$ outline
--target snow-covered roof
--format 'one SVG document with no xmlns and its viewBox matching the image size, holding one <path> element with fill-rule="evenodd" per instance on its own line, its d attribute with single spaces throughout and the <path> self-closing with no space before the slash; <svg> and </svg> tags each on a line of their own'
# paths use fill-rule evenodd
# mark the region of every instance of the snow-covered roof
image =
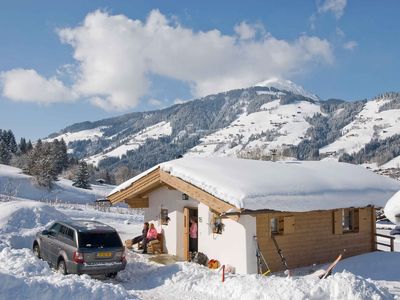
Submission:
<svg viewBox="0 0 400 300">
<path fill-rule="evenodd" d="M 265 209 L 296 212 L 331 209 L 347 207 L 364 207 L 370 205 L 382 207 L 391 196 L 400 189 L 400 182 L 395 180 L 378 175 L 360 166 L 330 161 L 288 161 L 276 162 L 217 157 L 209 158 L 187 157 L 163 163 L 127 181 L 112 191 L 110 195 L 126 188 L 139 179 L 158 167 L 162 170 L 191 184 L 209 193 L 222 200 L 242 209 L 256 210 Z"/>
</svg>

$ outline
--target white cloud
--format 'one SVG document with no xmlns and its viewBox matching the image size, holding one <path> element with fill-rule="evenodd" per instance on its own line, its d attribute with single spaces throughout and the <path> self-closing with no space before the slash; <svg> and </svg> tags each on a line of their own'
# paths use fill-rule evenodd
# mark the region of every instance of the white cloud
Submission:
<svg viewBox="0 0 400 300">
<path fill-rule="evenodd" d="M 352 40 L 353 41 L 348 41 L 343 44 L 343 48 L 347 50 L 353 50 L 358 47 L 358 43 L 357 42 Z"/>
<path fill-rule="evenodd" d="M 23 69 L 14 69 L 9 71 L 0 73 L 0 77 L 3 87 L 2 95 L 11 100 L 19 102 L 34 102 L 46 104 L 50 103 L 71 101 L 77 99 L 77 94 L 66 87 L 64 85 L 61 81 L 54 77 L 47 79 L 38 74 L 35 70 Z"/>
<path fill-rule="evenodd" d="M 153 106 L 160 107 L 166 104 L 162 101 L 157 99 L 151 98 L 153 99 L 149 99 L 148 102 L 150 104 Z"/>
<path fill-rule="evenodd" d="M 244 87 L 271 77 L 289 77 L 307 70 L 318 64 L 331 64 L 334 59 L 330 43 L 326 40 L 311 36 L 302 35 L 292 41 L 279 39 L 266 32 L 260 24 L 252 25 L 243 22 L 236 26 L 234 35 L 225 35 L 216 29 L 203 32 L 184 27 L 175 20 L 169 20 L 157 10 L 153 10 L 145 21 L 134 20 L 122 15 L 111 15 L 105 12 L 97 11 L 88 14 L 81 25 L 73 28 L 65 28 L 58 31 L 61 41 L 73 47 L 73 56 L 78 66 L 70 90 L 54 78 L 47 80 L 58 87 L 57 91 L 65 98 L 70 94 L 90 99 L 91 103 L 108 110 L 114 109 L 121 110 L 135 107 L 143 97 L 147 95 L 150 84 L 149 74 L 155 74 L 188 83 L 194 96 L 201 96 L 240 87 Z M 27 93 L 24 98 L 34 101 Z M 19 84 L 23 88 L 23 81 Z M 48 96 L 53 99 L 58 97 Z"/>
<path fill-rule="evenodd" d="M 244 40 L 251 39 L 255 37 L 258 29 L 256 26 L 250 25 L 244 21 L 234 27 L 235 34 L 236 33 L 239 37 L 240 39 Z"/>
<path fill-rule="evenodd" d="M 317 3 L 318 13 L 321 13 L 319 14 L 330 12 L 334 14 L 337 20 L 343 16 L 345 8 L 347 4 L 347 0 L 325 0 Z"/>
</svg>

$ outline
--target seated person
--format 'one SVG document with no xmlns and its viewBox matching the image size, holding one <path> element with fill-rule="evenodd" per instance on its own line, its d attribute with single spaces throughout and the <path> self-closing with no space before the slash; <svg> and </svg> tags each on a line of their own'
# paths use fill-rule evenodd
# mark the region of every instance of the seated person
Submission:
<svg viewBox="0 0 400 300">
<path fill-rule="evenodd" d="M 158 235 L 157 230 L 155 228 L 153 223 L 150 223 L 150 227 L 147 233 L 146 239 L 145 237 L 143 240 L 143 253 L 147 253 L 147 244 L 152 240 L 156 240 Z"/>
<path fill-rule="evenodd" d="M 149 223 L 147 222 L 145 222 L 143 226 L 142 233 L 141 235 L 136 237 L 133 239 L 132 240 L 132 245 L 134 245 L 142 241 L 146 238 L 148 230 L 149 230 Z"/>
</svg>

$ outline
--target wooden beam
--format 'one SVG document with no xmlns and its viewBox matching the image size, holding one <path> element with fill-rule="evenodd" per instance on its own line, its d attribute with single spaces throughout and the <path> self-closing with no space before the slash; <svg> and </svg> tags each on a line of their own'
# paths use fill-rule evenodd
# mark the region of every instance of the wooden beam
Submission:
<svg viewBox="0 0 400 300">
<path fill-rule="evenodd" d="M 155 188 L 160 185 L 159 168 L 157 168 L 144 176 L 140 178 L 125 189 L 117 192 L 107 197 L 108 200 L 113 204 L 123 201 L 130 197 L 132 197 L 138 194 L 142 194 L 151 190 Z"/>
<path fill-rule="evenodd" d="M 160 176 L 160 180 L 170 186 L 188 195 L 192 198 L 197 200 L 203 203 L 220 214 L 229 211 L 240 211 L 239 209 L 232 205 L 228 203 L 223 201 L 218 198 L 183 180 L 179 178 L 173 176 L 166 172 L 159 170 Z"/>
<path fill-rule="evenodd" d="M 130 208 L 148 208 L 149 206 L 149 198 L 129 198 L 125 200 L 125 204 L 126 202 L 128 204 Z"/>
</svg>

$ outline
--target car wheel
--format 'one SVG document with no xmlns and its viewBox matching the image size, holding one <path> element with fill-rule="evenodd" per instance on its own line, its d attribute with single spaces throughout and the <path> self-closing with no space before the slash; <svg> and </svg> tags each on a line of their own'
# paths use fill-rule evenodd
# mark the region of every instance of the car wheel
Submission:
<svg viewBox="0 0 400 300">
<path fill-rule="evenodd" d="M 61 275 L 66 275 L 67 273 L 66 265 L 64 260 L 60 260 L 58 263 L 57 269 L 58 273 L 63 274 Z"/>
<path fill-rule="evenodd" d="M 107 278 L 115 278 L 117 276 L 117 272 L 112 272 L 114 273 L 109 273 L 105 275 Z"/>
<path fill-rule="evenodd" d="M 33 252 L 36 257 L 40 259 L 41 258 L 40 253 L 40 249 L 38 244 L 35 244 L 33 248 Z"/>
</svg>

